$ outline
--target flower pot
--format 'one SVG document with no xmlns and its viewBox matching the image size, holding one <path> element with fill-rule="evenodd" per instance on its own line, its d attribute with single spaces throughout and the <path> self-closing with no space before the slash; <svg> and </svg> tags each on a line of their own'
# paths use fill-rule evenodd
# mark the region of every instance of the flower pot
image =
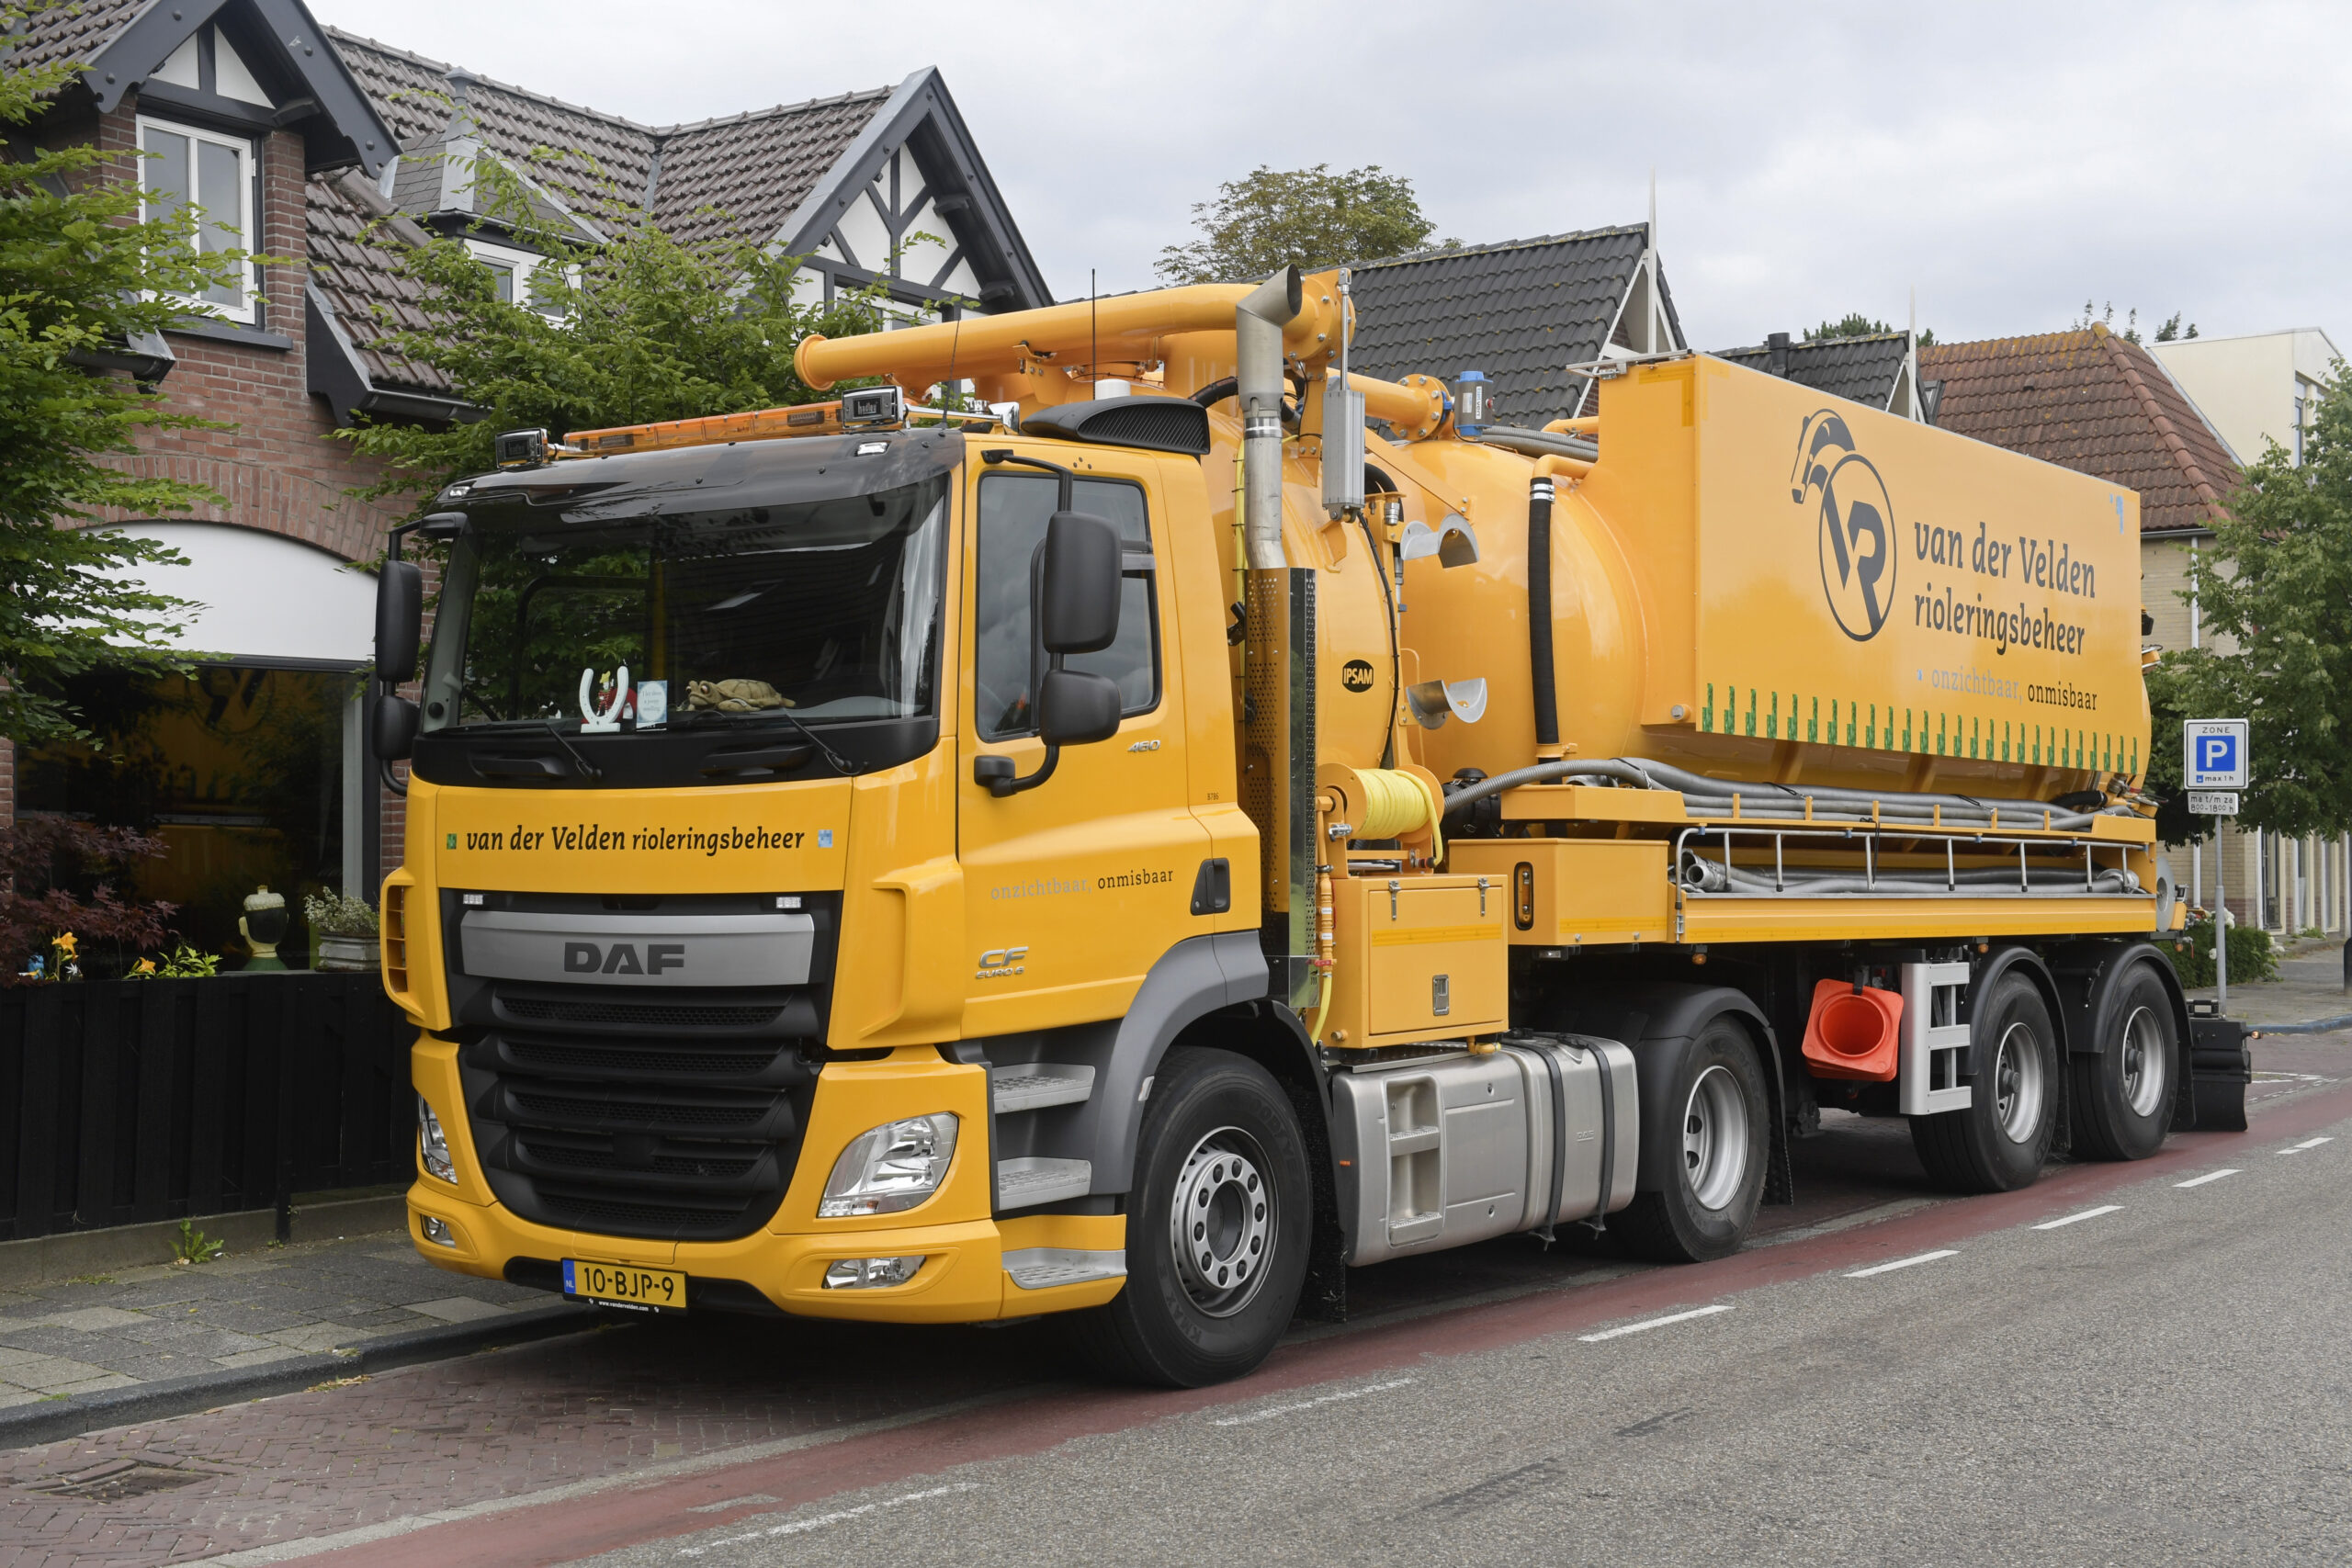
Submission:
<svg viewBox="0 0 2352 1568">
<path fill-rule="evenodd" d="M 379 938 L 375 935 L 322 934 L 318 940 L 317 970 L 330 972 L 376 972 L 379 966 Z"/>
</svg>

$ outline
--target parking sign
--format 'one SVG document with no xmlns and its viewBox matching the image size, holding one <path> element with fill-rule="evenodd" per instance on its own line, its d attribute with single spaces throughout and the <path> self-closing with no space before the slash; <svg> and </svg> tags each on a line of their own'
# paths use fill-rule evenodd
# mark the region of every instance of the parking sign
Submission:
<svg viewBox="0 0 2352 1568">
<path fill-rule="evenodd" d="M 2248 787 L 2250 765 L 2249 723 L 2242 719 L 2188 720 L 2184 725 L 2185 755 L 2184 760 L 2185 784 L 2189 789 L 2240 790 Z"/>
</svg>

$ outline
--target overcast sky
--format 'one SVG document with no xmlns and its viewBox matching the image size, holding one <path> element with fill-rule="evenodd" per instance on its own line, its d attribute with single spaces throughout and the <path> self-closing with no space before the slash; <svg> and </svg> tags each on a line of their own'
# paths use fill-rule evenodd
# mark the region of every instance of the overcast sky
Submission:
<svg viewBox="0 0 2352 1568">
<path fill-rule="evenodd" d="M 1151 286 L 1159 249 L 1189 236 L 1190 206 L 1256 165 L 1376 164 L 1410 179 L 1440 234 L 1479 243 L 1639 220 L 1656 169 L 1662 254 L 1692 345 L 1725 347 L 1858 310 L 1901 325 L 1916 287 L 1919 323 L 1949 340 L 2062 329 L 2088 299 L 2139 311 L 2143 333 L 2178 310 L 2211 337 L 2317 324 L 2352 351 L 2352 7 L 2340 4 L 1834 4 L 1510 6 L 1452 0 L 1123 6 L 1090 0 L 984 5 L 833 0 L 311 0 L 320 19 L 509 83 L 654 124 L 692 120 L 898 82 L 926 64 L 939 66 L 1034 254 L 1060 296 L 1084 295 L 1091 266 L 1106 291 Z"/>
</svg>

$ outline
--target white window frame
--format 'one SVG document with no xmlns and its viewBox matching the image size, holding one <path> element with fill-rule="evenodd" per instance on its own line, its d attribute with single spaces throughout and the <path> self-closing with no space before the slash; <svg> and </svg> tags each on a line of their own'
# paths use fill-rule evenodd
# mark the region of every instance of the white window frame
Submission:
<svg viewBox="0 0 2352 1568">
<path fill-rule="evenodd" d="M 150 127 L 201 142 L 231 148 L 239 158 L 238 191 L 242 209 L 234 225 L 242 247 L 249 255 L 261 250 L 254 231 L 257 195 L 257 151 L 253 140 L 159 117 L 141 114 L 135 117 L 137 145 L 144 152 L 146 130 Z M 255 266 L 249 261 L 237 267 L 239 300 L 235 305 L 193 299 L 186 300 L 193 309 L 216 310 L 225 319 L 247 325 L 257 324 L 259 301 Z M 150 217 L 145 181 L 146 161 L 141 160 L 141 220 Z"/>
<path fill-rule="evenodd" d="M 514 280 L 514 304 L 537 310 L 531 291 L 531 278 L 540 266 L 551 264 L 552 258 L 532 252 L 469 237 L 464 242 L 469 251 L 478 261 L 512 269 Z M 575 265 L 565 266 L 566 296 L 579 284 L 579 268 Z M 549 320 L 560 322 L 568 318 L 568 308 L 557 310 L 539 310 Z"/>
</svg>

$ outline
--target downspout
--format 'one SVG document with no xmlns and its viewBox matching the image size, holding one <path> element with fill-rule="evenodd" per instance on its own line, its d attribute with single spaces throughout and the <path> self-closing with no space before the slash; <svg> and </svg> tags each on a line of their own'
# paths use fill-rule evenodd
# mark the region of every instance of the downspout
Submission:
<svg viewBox="0 0 2352 1568">
<path fill-rule="evenodd" d="M 1237 303 L 1235 322 L 1237 378 L 1243 424 L 1243 496 L 1245 556 L 1250 570 L 1280 570 L 1287 566 L 1282 537 L 1282 409 L 1284 328 L 1299 313 L 1303 297 L 1301 274 L 1295 266 L 1283 269 Z"/>
</svg>

